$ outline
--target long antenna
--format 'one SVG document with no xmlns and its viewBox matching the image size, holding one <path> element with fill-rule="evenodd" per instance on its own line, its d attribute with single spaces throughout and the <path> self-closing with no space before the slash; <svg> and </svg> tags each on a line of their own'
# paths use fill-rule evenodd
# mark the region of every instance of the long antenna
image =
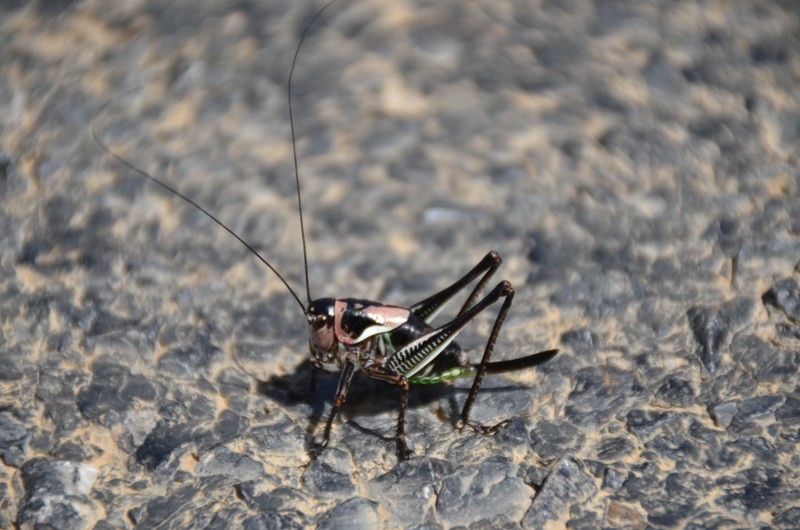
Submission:
<svg viewBox="0 0 800 530">
<path fill-rule="evenodd" d="M 287 83 L 287 91 L 291 133 L 294 163 L 296 184 L 298 208 L 300 223 L 304 265 L 306 290 L 308 303 L 311 303 L 308 267 L 307 250 L 302 209 L 301 189 L 299 176 L 298 161 L 295 137 L 295 131 L 293 119 L 291 88 L 293 75 L 298 56 L 302 45 L 309 30 L 314 23 L 320 16 L 335 0 L 331 0 L 319 10 L 307 24 L 304 29 L 294 54 Z"/>
<path fill-rule="evenodd" d="M 106 154 L 112 157 L 124 166 L 155 183 L 164 189 L 177 196 L 196 208 L 225 230 L 234 237 L 260 260 L 264 264 L 270 269 L 285 286 L 298 303 L 303 313 L 307 315 L 306 307 L 293 289 L 279 272 L 247 242 L 203 207 L 193 200 L 180 192 L 169 185 L 134 165 L 115 153 L 104 143 L 99 138 L 97 134 L 95 124 L 98 117 L 115 99 L 111 99 L 102 106 L 96 113 L 92 121 L 92 125 L 91 129 L 94 140 Z M 124 95 L 140 88 L 140 86 L 121 94 Z"/>
<path fill-rule="evenodd" d="M 307 315 L 306 306 L 294 290 L 274 266 L 261 255 L 246 241 L 202 206 L 190 198 L 169 185 L 131 163 L 111 150 L 106 144 L 99 139 L 95 126 L 97 119 L 116 98 L 110 100 L 100 107 L 93 118 L 91 130 L 94 140 L 105 153 L 127 168 L 148 179 L 196 208 L 230 234 L 253 254 L 276 275 L 296 301 L 305 315 Z M 336 0 L 329 0 L 313 17 L 304 28 L 293 58 L 287 84 L 287 89 L 290 123 L 296 184 L 303 253 L 304 271 L 307 299 L 310 305 L 311 300 L 308 268 L 307 249 L 302 211 L 301 186 L 300 185 L 291 96 L 291 86 L 293 74 L 301 46 L 310 28 L 317 19 Z M 139 89 L 139 86 L 122 93 L 119 97 Z"/>
</svg>

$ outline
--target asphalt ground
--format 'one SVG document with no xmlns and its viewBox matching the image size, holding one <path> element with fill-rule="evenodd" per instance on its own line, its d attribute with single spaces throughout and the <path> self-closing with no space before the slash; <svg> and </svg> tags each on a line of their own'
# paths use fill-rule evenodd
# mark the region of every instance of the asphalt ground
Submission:
<svg viewBox="0 0 800 530">
<path fill-rule="evenodd" d="M 486 378 L 473 414 L 482 422 L 510 421 L 493 437 L 453 429 L 470 382 L 412 388 L 406 431 L 416 456 L 398 464 L 393 437 L 399 391 L 358 373 L 327 452 L 311 463 L 307 453 L 313 436 L 319 437 L 337 384 L 336 375 L 320 377 L 311 395 L 307 332 L 301 309 L 274 275 L 205 215 L 104 154 L 91 131 L 121 156 L 196 200 L 258 249 L 305 298 L 286 87 L 291 60 L 304 26 L 322 4 L 296 2 L 3 2 L 0 10 L 0 528 L 285 528 L 289 527 L 440 528 L 799 528 L 800 357 L 800 7 L 791 1 L 659 2 L 337 1 L 313 25 L 299 58 L 293 84 L 293 105 L 308 244 L 311 294 L 411 304 L 454 282 L 493 248 L 505 258 L 495 280 L 508 279 L 517 292 L 494 354 L 501 360 L 559 347 L 559 356 L 539 368 Z M 477 360 L 491 328 L 494 308 L 465 330 L 457 341 Z"/>
</svg>

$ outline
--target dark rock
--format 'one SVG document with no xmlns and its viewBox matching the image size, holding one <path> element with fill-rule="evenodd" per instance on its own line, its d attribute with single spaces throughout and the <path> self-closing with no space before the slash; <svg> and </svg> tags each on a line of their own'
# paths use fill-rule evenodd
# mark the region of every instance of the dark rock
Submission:
<svg viewBox="0 0 800 530">
<path fill-rule="evenodd" d="M 791 320 L 795 322 L 800 322 L 800 287 L 794 278 L 786 278 L 776 282 L 762 297 L 762 302 L 772 306 L 780 310 Z"/>
<path fill-rule="evenodd" d="M 726 447 L 733 449 L 742 457 L 746 457 L 747 453 L 751 454 L 760 461 L 765 464 L 770 463 L 776 464 L 779 457 L 775 444 L 768 440 L 762 436 L 742 436 L 727 443 Z"/>
<path fill-rule="evenodd" d="M 758 512 L 787 502 L 792 499 L 797 499 L 800 495 L 793 486 L 786 484 L 782 478 L 782 473 L 774 469 L 751 469 L 732 477 L 735 482 L 721 486 L 725 492 L 720 501 L 726 508 L 747 512 Z"/>
<path fill-rule="evenodd" d="M 582 352 L 591 352 L 595 350 L 597 340 L 589 329 L 581 329 L 579 330 L 571 330 L 561 335 L 559 342 L 567 349 L 571 351 Z"/>
<path fill-rule="evenodd" d="M 243 522 L 242 527 L 245 530 L 300 530 L 307 527 L 308 522 L 302 514 L 296 511 L 285 513 L 269 512 L 250 517 Z"/>
<path fill-rule="evenodd" d="M 493 425 L 519 414 L 523 411 L 530 410 L 533 402 L 533 395 L 528 387 L 521 385 L 511 385 L 500 376 L 487 376 L 482 383 L 481 388 L 470 415 L 470 419 L 485 425 Z M 456 382 L 454 386 L 459 390 L 463 391 L 466 397 L 467 388 L 471 387 L 472 381 L 466 378 Z M 457 407 L 453 412 L 454 418 L 459 414 L 463 401 L 459 401 Z"/>
<path fill-rule="evenodd" d="M 0 411 L 0 455 L 4 458 L 7 451 L 12 448 L 21 449 L 25 441 L 28 437 L 28 431 L 24 423 L 15 417 L 11 411 Z"/>
<path fill-rule="evenodd" d="M 646 444 L 647 449 L 654 451 L 659 455 L 677 461 L 694 461 L 700 454 L 698 446 L 688 436 L 681 434 L 661 434 L 654 437 L 651 441 Z"/>
<path fill-rule="evenodd" d="M 345 498 L 354 495 L 356 492 L 354 485 L 348 475 L 335 470 L 327 463 L 320 460 L 314 460 L 306 469 L 301 479 L 304 486 L 307 490 L 315 495 L 325 498 Z"/>
<path fill-rule="evenodd" d="M 777 420 L 782 424 L 786 426 L 795 426 L 800 424 L 800 392 L 796 391 L 788 395 L 783 405 L 778 408 L 775 414 Z"/>
<path fill-rule="evenodd" d="M 531 448 L 538 453 L 541 459 L 548 461 L 556 460 L 562 456 L 574 453 L 576 450 L 582 446 L 585 438 L 582 432 L 577 428 L 571 424 L 565 421 L 555 422 L 540 422 L 530 431 Z"/>
<path fill-rule="evenodd" d="M 68 460 L 78 462 L 88 460 L 93 454 L 93 449 L 96 450 L 96 448 L 87 447 L 82 444 L 78 444 L 73 442 L 68 441 L 61 444 L 53 451 L 53 456 L 62 460 Z"/>
<path fill-rule="evenodd" d="M 235 453 L 223 447 L 218 447 L 211 453 L 203 456 L 197 466 L 196 473 L 198 476 L 221 475 L 229 476 L 238 480 L 255 480 L 264 476 L 264 469 L 262 464 L 254 460 L 249 456 Z"/>
<path fill-rule="evenodd" d="M 398 463 L 391 471 L 375 478 L 369 482 L 368 489 L 371 498 L 381 500 L 381 507 L 400 520 L 405 520 L 410 513 L 417 514 L 421 517 L 432 510 L 442 478 L 451 473 L 455 466 L 449 462 L 434 459 L 422 458 L 414 458 Z"/>
<path fill-rule="evenodd" d="M 707 516 L 697 520 L 687 522 L 685 526 L 686 530 L 706 530 L 710 529 L 717 530 L 722 530 L 733 527 L 737 527 L 739 524 L 739 520 L 735 518 L 727 516 Z"/>
<path fill-rule="evenodd" d="M 21 379 L 24 373 L 23 368 L 23 361 L 24 357 L 21 350 L 18 348 L 8 347 L 3 350 L 5 351 L 0 351 L 0 361 L 4 368 L 0 373 L 0 381 L 17 381 Z"/>
<path fill-rule="evenodd" d="M 800 508 L 791 508 L 779 514 L 772 520 L 772 524 L 777 527 L 786 528 L 796 528 L 800 527 Z"/>
<path fill-rule="evenodd" d="M 587 469 L 591 474 L 597 478 L 602 478 L 605 474 L 608 467 L 606 463 L 595 460 L 584 460 L 583 462 Z"/>
<path fill-rule="evenodd" d="M 129 375 L 120 390 L 119 397 L 123 403 L 131 403 L 135 399 L 151 402 L 155 400 L 158 395 L 158 391 L 155 384 L 144 377 L 139 375 Z"/>
<path fill-rule="evenodd" d="M 706 491 L 710 486 L 712 481 L 708 478 L 703 476 L 687 472 L 673 472 L 668 475 L 665 482 L 664 490 L 668 498 L 674 501 L 679 501 L 686 504 L 697 501 L 697 491 Z"/>
<path fill-rule="evenodd" d="M 439 515 L 449 527 L 466 524 L 485 518 L 491 518 L 504 514 L 512 520 L 519 520 L 523 515 L 533 492 L 517 475 L 517 466 L 500 457 L 493 457 L 477 465 L 469 465 L 444 478 L 436 502 L 436 508 Z"/>
<path fill-rule="evenodd" d="M 626 455 L 633 451 L 634 447 L 633 443 L 626 438 L 617 437 L 615 438 L 608 438 L 603 440 L 598 444 L 596 454 L 599 459 L 607 461 L 614 461 L 619 460 Z"/>
<path fill-rule="evenodd" d="M 586 508 L 581 507 L 577 507 L 572 510 L 572 517 L 565 522 L 568 528 L 582 529 L 587 530 L 600 527 L 600 518 L 599 514 Z"/>
<path fill-rule="evenodd" d="M 670 405 L 685 407 L 694 402 L 695 396 L 692 385 L 689 381 L 673 376 L 668 376 L 660 386 L 656 392 L 656 397 L 666 403 Z"/>
<path fill-rule="evenodd" d="M 25 495 L 19 509 L 18 522 L 23 525 L 58 528 L 76 528 L 85 526 L 98 514 L 90 496 L 91 490 L 98 472 L 94 467 L 63 460 L 52 460 L 41 458 L 35 458 L 24 463 L 20 469 Z"/>
<path fill-rule="evenodd" d="M 255 480 L 234 486 L 237 494 L 247 505 L 252 510 L 259 512 L 278 512 L 282 510 L 288 510 L 302 502 L 308 501 L 309 497 L 306 492 L 294 488 L 286 487 L 279 487 L 269 492 L 257 493 L 255 488 L 260 488 L 264 486 L 264 477 Z"/>
<path fill-rule="evenodd" d="M 305 443 L 306 432 L 289 418 L 284 416 L 279 419 L 274 423 L 251 428 L 248 434 L 249 438 L 255 441 L 260 451 L 270 454 L 283 455 L 296 458 L 306 452 Z"/>
<path fill-rule="evenodd" d="M 3 454 L 3 460 L 6 465 L 15 467 L 19 467 L 24 463 L 27 456 L 22 446 L 11 446 L 6 449 Z"/>
<path fill-rule="evenodd" d="M 137 448 L 134 456 L 137 462 L 149 470 L 152 471 L 167 461 L 176 449 L 191 440 L 191 434 L 189 426 L 184 424 L 182 425 L 169 426 L 161 424 L 148 434 L 141 446 Z"/>
<path fill-rule="evenodd" d="M 720 438 L 726 435 L 721 431 L 707 427 L 707 422 L 703 422 L 691 418 L 688 432 L 691 437 L 701 442 L 701 444 L 707 451 L 718 445 Z"/>
<path fill-rule="evenodd" d="M 134 403 L 123 400 L 120 394 L 120 389 L 124 387 L 129 374 L 128 368 L 112 362 L 104 361 L 98 361 L 93 364 L 92 369 L 93 376 L 90 384 L 78 392 L 77 400 L 78 408 L 87 419 L 97 420 L 103 414 L 112 410 L 118 412 L 124 411 Z"/>
<path fill-rule="evenodd" d="M 793 374 L 797 371 L 800 364 L 798 357 L 795 353 L 779 349 L 754 334 L 738 334 L 731 343 L 731 353 L 736 362 L 742 363 L 753 371 L 756 378 L 765 381 L 785 381 L 790 380 Z"/>
<path fill-rule="evenodd" d="M 659 527 L 672 528 L 680 527 L 684 521 L 690 517 L 695 507 L 694 503 L 678 503 L 671 500 L 666 500 L 654 505 L 649 505 L 644 508 L 649 512 L 647 518 L 650 523 Z"/>
<path fill-rule="evenodd" d="M 718 426 L 726 428 L 730 426 L 737 412 L 738 408 L 737 403 L 732 401 L 728 401 L 714 406 L 711 411 L 711 415 L 714 421 Z"/>
<path fill-rule="evenodd" d="M 86 383 L 86 376 L 84 372 L 79 370 L 63 370 L 62 369 L 43 370 L 39 383 L 36 388 L 36 397 L 46 403 L 45 413 L 59 435 L 68 435 L 78 427 L 83 421 L 78 409 L 75 404 L 75 389 Z"/>
<path fill-rule="evenodd" d="M 678 97 L 686 91 L 686 80 L 675 67 L 676 65 L 661 53 L 657 52 L 651 55 L 648 65 L 644 68 L 644 77 L 648 85 L 652 87 L 661 93 L 672 98 Z"/>
<path fill-rule="evenodd" d="M 616 490 L 621 489 L 628 474 L 624 472 L 610 467 L 606 469 L 602 484 L 602 489 Z"/>
<path fill-rule="evenodd" d="M 116 526 L 110 522 L 105 520 L 101 520 L 96 523 L 92 528 L 92 530 L 114 530 L 118 527 Z"/>
<path fill-rule="evenodd" d="M 191 518 L 196 507 L 194 501 L 199 492 L 195 487 L 188 485 L 179 488 L 166 496 L 153 498 L 145 504 L 129 510 L 129 516 L 135 525 L 145 528 L 152 528 L 168 524 L 172 521 L 181 521 L 187 512 Z"/>
<path fill-rule="evenodd" d="M 378 503 L 359 497 L 354 497 L 338 505 L 323 515 L 317 526 L 320 529 L 338 529 L 342 528 L 371 530 L 380 526 L 381 519 L 378 510 Z"/>
<path fill-rule="evenodd" d="M 746 298 L 738 298 L 717 307 L 693 307 L 687 313 L 689 324 L 696 340 L 702 349 L 700 357 L 706 369 L 710 372 L 715 372 L 720 362 L 720 349 L 729 338 L 734 330 L 749 320 L 755 307 L 753 300 Z"/>
<path fill-rule="evenodd" d="M 746 400 L 739 404 L 739 408 L 734 417 L 731 427 L 734 431 L 742 431 L 746 429 L 753 420 L 772 414 L 776 410 L 783 404 L 786 398 L 783 396 L 761 396 Z"/>
<path fill-rule="evenodd" d="M 500 443 L 512 445 L 520 445 L 530 441 L 528 427 L 523 419 L 515 416 L 509 419 L 507 423 L 496 433 L 495 437 Z"/>
<path fill-rule="evenodd" d="M 791 324 L 785 323 L 778 323 L 775 327 L 777 334 L 781 337 L 800 341 L 800 327 Z"/>
<path fill-rule="evenodd" d="M 655 495 L 659 487 L 658 469 L 649 461 L 639 465 L 633 466 L 629 472 L 622 485 L 622 490 L 619 492 L 623 499 L 635 502 L 643 502 L 643 500 L 649 499 L 650 495 Z"/>
<path fill-rule="evenodd" d="M 532 465 L 521 471 L 520 475 L 525 483 L 537 489 L 541 487 L 551 471 L 550 467 Z"/>
<path fill-rule="evenodd" d="M 724 446 L 715 451 L 710 451 L 706 453 L 706 459 L 704 463 L 708 468 L 716 470 L 728 469 L 737 465 L 743 457 L 742 452 L 734 447 L 728 446 Z"/>
<path fill-rule="evenodd" d="M 564 457 L 556 464 L 522 520 L 522 528 L 541 528 L 546 526 L 549 521 L 557 521 L 563 518 L 571 506 L 578 504 L 588 499 L 597 492 L 594 477 L 587 473 L 582 463 L 578 460 L 571 457 Z"/>
<path fill-rule="evenodd" d="M 242 522 L 249 514 L 246 509 L 239 505 L 232 506 L 229 506 L 216 511 L 210 519 L 204 529 L 205 530 L 229 530 L 232 525 Z M 109 527 L 109 530 L 113 530 L 114 527 Z"/>
<path fill-rule="evenodd" d="M 213 433 L 217 439 L 224 441 L 234 438 L 242 434 L 249 425 L 249 421 L 230 409 L 226 409 L 221 412 L 217 422 L 213 428 Z"/>
<path fill-rule="evenodd" d="M 612 367 L 590 367 L 579 370 L 571 376 L 575 386 L 567 399 L 567 403 L 564 409 L 566 420 L 573 425 L 579 425 L 584 429 L 592 429 L 607 422 L 623 404 L 644 395 L 644 390 L 635 374 L 619 370 Z"/>
<path fill-rule="evenodd" d="M 641 440 L 645 440 L 658 429 L 677 418 L 677 414 L 666 412 L 657 412 L 638 409 L 634 409 L 629 412 L 626 417 L 628 428 Z"/>
<path fill-rule="evenodd" d="M 209 341 L 207 337 L 199 335 L 192 341 L 191 345 L 172 348 L 159 358 L 158 369 L 166 374 L 185 378 L 196 377 L 209 373 L 214 364 L 224 359 L 224 353 Z"/>
</svg>

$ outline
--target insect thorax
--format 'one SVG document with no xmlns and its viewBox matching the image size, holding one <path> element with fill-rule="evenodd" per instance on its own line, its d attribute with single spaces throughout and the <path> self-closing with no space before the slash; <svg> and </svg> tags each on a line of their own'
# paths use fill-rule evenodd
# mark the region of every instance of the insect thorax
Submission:
<svg viewBox="0 0 800 530">
<path fill-rule="evenodd" d="M 360 365 L 371 364 L 382 364 L 402 346 L 428 328 L 426 324 L 410 312 L 407 308 L 359 299 L 336 299 L 327 298 L 313 301 L 307 309 L 310 341 L 310 351 L 314 362 L 322 368 L 340 368 L 345 358 L 349 356 Z"/>
</svg>

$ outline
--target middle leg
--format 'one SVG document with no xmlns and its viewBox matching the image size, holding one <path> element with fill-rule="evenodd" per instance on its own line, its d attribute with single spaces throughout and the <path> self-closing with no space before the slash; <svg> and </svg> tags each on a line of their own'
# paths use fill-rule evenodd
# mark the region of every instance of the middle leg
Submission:
<svg viewBox="0 0 800 530">
<path fill-rule="evenodd" d="M 405 425 L 405 415 L 407 408 L 410 388 L 409 381 L 402 375 L 383 366 L 377 365 L 369 365 L 364 367 L 365 371 L 370 377 L 381 380 L 400 386 L 401 390 L 400 404 L 395 438 L 397 446 L 396 451 L 400 460 L 408 459 L 413 453 L 408 446 L 405 437 L 404 429 Z"/>
</svg>

